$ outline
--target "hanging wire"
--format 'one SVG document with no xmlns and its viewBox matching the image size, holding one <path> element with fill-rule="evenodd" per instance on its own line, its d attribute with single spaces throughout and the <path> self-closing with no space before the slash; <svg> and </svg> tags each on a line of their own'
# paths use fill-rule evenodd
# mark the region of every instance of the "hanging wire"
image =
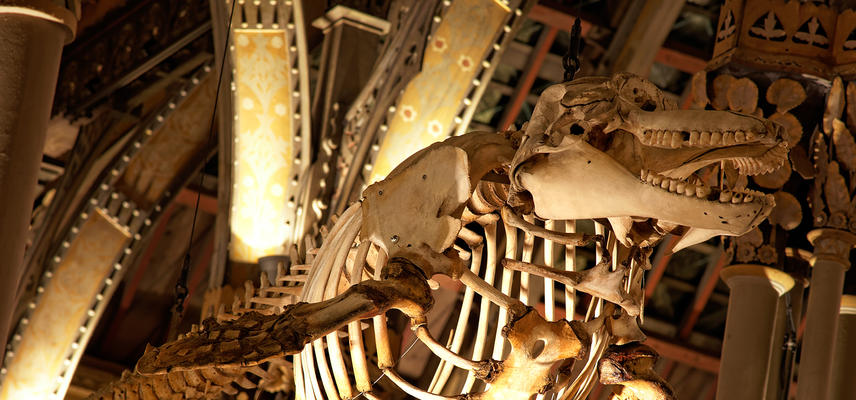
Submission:
<svg viewBox="0 0 856 400">
<path fill-rule="evenodd" d="M 193 215 L 187 249 L 184 256 L 179 277 L 174 289 L 175 297 L 175 303 L 172 309 L 172 313 L 169 331 L 169 338 L 174 339 L 177 335 L 178 326 L 183 317 L 184 308 L 184 304 L 189 292 L 187 285 L 188 274 L 191 266 L 191 252 L 200 205 L 201 191 L 197 191 Z M 237 0 L 232 0 L 231 8 L 226 31 L 225 44 L 219 70 L 209 131 L 205 148 L 210 150 L 214 134 L 214 126 L 216 119 L 216 112 L 222 84 L 223 72 L 228 51 L 232 23 L 236 7 Z M 205 176 L 204 171 L 199 171 L 199 189 L 203 187 Z"/>
<path fill-rule="evenodd" d="M 581 50 L 582 42 L 581 21 L 580 16 L 582 12 L 583 1 L 581 0 L 577 3 L 577 15 L 570 31 L 570 40 L 568 50 L 562 60 L 562 63 L 564 71 L 564 81 L 567 82 L 571 81 L 579 70 L 581 66 L 579 56 Z"/>
</svg>

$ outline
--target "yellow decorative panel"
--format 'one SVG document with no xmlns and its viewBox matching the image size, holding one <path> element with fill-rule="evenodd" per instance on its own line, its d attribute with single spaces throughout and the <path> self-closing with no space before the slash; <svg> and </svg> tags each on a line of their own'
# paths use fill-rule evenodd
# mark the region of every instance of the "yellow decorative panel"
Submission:
<svg viewBox="0 0 856 400">
<path fill-rule="evenodd" d="M 8 373 L 0 390 L 0 399 L 41 399 L 50 397 L 56 384 L 56 379 L 61 373 L 66 352 L 78 336 L 88 311 L 114 266 L 114 261 L 126 246 L 131 237 L 130 232 L 97 209 L 82 226 L 79 233 L 70 245 L 66 255 L 53 273 L 53 277 L 45 287 L 44 292 L 30 315 L 28 324 L 22 333 L 21 341 L 8 367 Z"/>
<path fill-rule="evenodd" d="M 457 112 L 480 69 L 480 64 L 492 46 L 496 35 L 502 27 L 510 11 L 503 3 L 493 0 L 457 0 L 452 2 L 425 50 L 422 69 L 407 85 L 389 122 L 389 128 L 381 143 L 371 175 L 370 182 L 381 180 L 397 165 L 412 154 L 432 143 L 444 139 L 450 132 Z"/>
<path fill-rule="evenodd" d="M 236 119 L 234 124 L 233 183 L 231 223 L 231 258 L 236 261 L 257 262 L 258 257 L 284 253 L 284 245 L 290 237 L 294 222 L 287 220 L 296 206 L 286 197 L 290 190 L 293 159 L 293 111 L 291 81 L 291 64 L 284 30 L 234 29 L 232 46 L 234 94 L 234 112 Z"/>
<path fill-rule="evenodd" d="M 126 170 L 117 185 L 125 194 L 143 208 L 147 208 L 157 202 L 178 174 L 188 166 L 206 145 L 210 131 L 217 81 L 216 74 L 208 73 L 182 103 L 166 119 L 161 127 L 154 132 L 152 137 L 140 151 L 131 160 Z"/>
</svg>

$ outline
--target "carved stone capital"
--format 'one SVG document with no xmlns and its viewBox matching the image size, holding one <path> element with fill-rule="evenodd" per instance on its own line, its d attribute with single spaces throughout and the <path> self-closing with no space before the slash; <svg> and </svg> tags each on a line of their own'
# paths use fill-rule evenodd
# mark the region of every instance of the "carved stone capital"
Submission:
<svg viewBox="0 0 856 400">
<path fill-rule="evenodd" d="M 842 230 L 825 228 L 811 230 L 807 236 L 814 247 L 813 254 L 810 262 L 813 268 L 819 260 L 825 260 L 837 263 L 843 266 L 845 270 L 850 268 L 849 254 L 851 250 L 856 244 L 856 235 Z"/>
<path fill-rule="evenodd" d="M 738 264 L 724 268 L 720 274 L 722 279 L 731 287 L 739 280 L 750 279 L 767 282 L 777 293 L 780 296 L 787 292 L 794 286 L 795 282 L 793 278 L 788 274 L 780 270 L 766 266 L 751 264 Z"/>
<path fill-rule="evenodd" d="M 66 43 L 71 42 L 74 38 L 77 28 L 77 24 L 81 15 L 81 7 L 80 0 L 0 0 L 0 14 L 12 14 L 25 15 L 51 21 L 63 25 L 66 29 Z"/>
</svg>

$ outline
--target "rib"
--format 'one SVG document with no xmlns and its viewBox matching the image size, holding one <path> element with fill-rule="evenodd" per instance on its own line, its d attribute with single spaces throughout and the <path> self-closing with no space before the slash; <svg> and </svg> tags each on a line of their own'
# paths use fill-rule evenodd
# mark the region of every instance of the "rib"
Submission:
<svg viewBox="0 0 856 400">
<path fill-rule="evenodd" d="M 387 325 L 387 319 L 385 313 L 382 313 L 373 317 L 373 326 L 375 337 L 377 356 L 378 354 L 378 365 L 381 369 L 394 367 L 395 363 L 389 341 L 389 337 Z M 375 279 L 378 279 L 383 268 L 388 263 L 388 257 L 384 250 L 378 247 L 378 253 L 375 268 Z"/>
<path fill-rule="evenodd" d="M 360 325 L 361 321 L 357 320 L 349 323 L 348 328 L 350 348 L 350 353 L 357 390 L 361 392 L 371 391 L 371 381 L 367 366 L 367 362 L 363 342 L 362 331 Z M 371 244 L 368 240 L 363 240 L 358 247 L 351 274 L 350 284 L 353 285 L 359 284 Z"/>
<path fill-rule="evenodd" d="M 424 391 L 412 385 L 401 377 L 390 368 L 387 368 L 382 371 L 388 378 L 406 393 L 411 396 L 421 400 L 458 400 L 458 397 L 447 397 L 438 395 Z"/>
<path fill-rule="evenodd" d="M 524 233 L 523 246 L 521 260 L 531 263 L 534 250 L 534 235 L 527 231 L 523 231 Z M 529 300 L 531 296 L 530 275 L 527 273 L 521 273 L 521 277 L 520 298 L 522 302 L 527 305 L 531 305 Z M 531 214 L 523 217 L 527 222 L 534 223 L 534 218 Z M 516 233 L 519 229 L 511 227 Z"/>
<path fill-rule="evenodd" d="M 559 232 L 546 229 L 525 221 L 513 212 L 507 205 L 502 208 L 502 219 L 512 226 L 531 233 L 536 236 L 553 241 L 559 244 L 566 245 L 584 246 L 592 243 L 599 238 L 597 235 Z"/>
<path fill-rule="evenodd" d="M 622 307 L 631 315 L 639 315 L 639 303 L 625 294 L 623 289 L 624 271 L 609 271 L 609 264 L 603 262 L 590 269 L 581 272 L 560 270 L 530 263 L 508 259 L 504 259 L 502 263 L 504 267 L 512 270 L 526 272 L 546 278 L 555 280 L 579 290 L 614 303 Z"/>
<path fill-rule="evenodd" d="M 484 316 L 488 315 L 490 307 L 490 300 L 484 293 L 490 290 L 494 290 L 493 285 L 495 277 L 495 269 L 487 268 L 485 272 L 485 279 L 481 280 L 478 276 L 472 272 L 468 271 L 460 279 L 466 286 L 481 296 L 480 304 L 479 315 Z M 473 348 L 472 359 L 479 360 L 483 359 L 484 347 L 487 335 L 487 318 L 479 318 L 476 333 L 475 342 Z M 469 392 L 475 382 L 475 375 L 468 374 L 462 389 L 463 394 Z M 496 221 L 484 226 L 486 231 L 491 226 L 495 229 Z M 483 287 L 479 291 L 475 286 Z M 471 282 L 468 285 L 467 281 Z"/>
<path fill-rule="evenodd" d="M 451 343 L 450 349 L 455 353 L 459 353 L 468 327 L 468 321 L 474 300 L 474 290 L 466 286 L 463 298 L 460 311 Z M 453 370 L 453 366 L 441 360 L 429 386 L 428 391 L 432 393 L 438 393 L 443 390 Z M 482 256 L 484 245 L 481 237 L 468 229 L 462 227 L 462 233 L 465 229 L 475 235 L 469 238 L 468 245 L 470 245 L 472 256 L 470 266 L 470 271 L 477 275 L 480 269 Z"/>
<path fill-rule="evenodd" d="M 475 361 L 464 358 L 444 346 L 436 341 L 428 330 L 424 325 L 420 325 L 415 328 L 415 333 L 418 339 L 426 345 L 432 353 L 449 363 L 455 366 L 472 372 L 481 378 L 484 379 L 492 375 L 492 366 L 496 365 L 489 360 L 485 361 Z"/>
<path fill-rule="evenodd" d="M 554 295 L 554 289 L 553 280 L 545 277 L 544 280 L 544 292 L 545 314 L 545 319 L 548 321 L 555 321 L 554 310 L 555 306 Z M 554 267 L 553 242 L 549 239 L 544 238 L 544 257 L 546 266 L 550 268 Z M 555 229 L 555 222 L 552 220 L 545 220 L 545 230 L 552 231 Z"/>
<path fill-rule="evenodd" d="M 502 334 L 502 329 L 508 321 L 508 310 L 501 306 L 499 310 L 497 321 L 497 328 L 494 334 L 494 343 L 492 353 L 492 358 L 500 360 L 503 358 L 506 341 Z M 488 244 L 487 264 L 487 268 L 492 269 L 497 269 L 497 238 L 496 225 L 493 225 L 493 229 L 489 230 L 485 229 L 486 240 Z M 503 268 L 500 289 L 502 294 L 510 297 L 514 274 L 511 270 Z"/>
<path fill-rule="evenodd" d="M 575 291 L 573 288 L 566 285 L 565 288 L 565 315 L 572 318 L 576 309 L 576 304 Z M 564 254 L 565 258 L 565 271 L 577 271 L 576 256 L 576 246 L 572 245 L 566 245 Z M 576 220 L 565 220 L 565 231 L 568 233 L 576 233 Z"/>
</svg>

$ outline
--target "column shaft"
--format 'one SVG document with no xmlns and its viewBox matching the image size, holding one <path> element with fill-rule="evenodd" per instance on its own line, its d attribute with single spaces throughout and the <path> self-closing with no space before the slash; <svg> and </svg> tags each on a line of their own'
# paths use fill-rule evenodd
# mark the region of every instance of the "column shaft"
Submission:
<svg viewBox="0 0 856 400">
<path fill-rule="evenodd" d="M 765 398 L 768 366 L 771 351 L 772 333 L 775 325 L 779 296 L 793 286 L 793 281 L 787 274 L 771 268 L 753 265 L 736 265 L 723 270 L 722 276 L 731 289 L 722 352 L 719 378 L 717 388 L 717 399 L 728 400 L 756 400 Z"/>
<path fill-rule="evenodd" d="M 811 262 L 813 268 L 806 311 L 806 326 L 803 338 L 799 366 L 797 396 L 797 400 L 833 400 L 829 396 L 836 336 L 838 329 L 838 316 L 840 308 L 845 272 L 849 267 L 849 253 L 856 241 L 856 235 L 832 229 L 819 229 L 809 233 L 809 239 L 815 248 Z"/>
<path fill-rule="evenodd" d="M 16 13 L 6 13 L 0 4 L 0 102 L 0 337 L 5 341 L 10 328 L 10 320 L 15 308 L 19 284 L 24 268 L 22 264 L 30 218 L 46 131 L 58 74 L 62 46 L 67 38 L 67 28 L 63 25 L 33 16 Z"/>
<path fill-rule="evenodd" d="M 852 377 L 856 369 L 856 296 L 850 295 L 845 295 L 842 302 L 839 319 L 831 381 L 830 398 L 838 400 L 856 400 L 856 380 Z"/>
</svg>

